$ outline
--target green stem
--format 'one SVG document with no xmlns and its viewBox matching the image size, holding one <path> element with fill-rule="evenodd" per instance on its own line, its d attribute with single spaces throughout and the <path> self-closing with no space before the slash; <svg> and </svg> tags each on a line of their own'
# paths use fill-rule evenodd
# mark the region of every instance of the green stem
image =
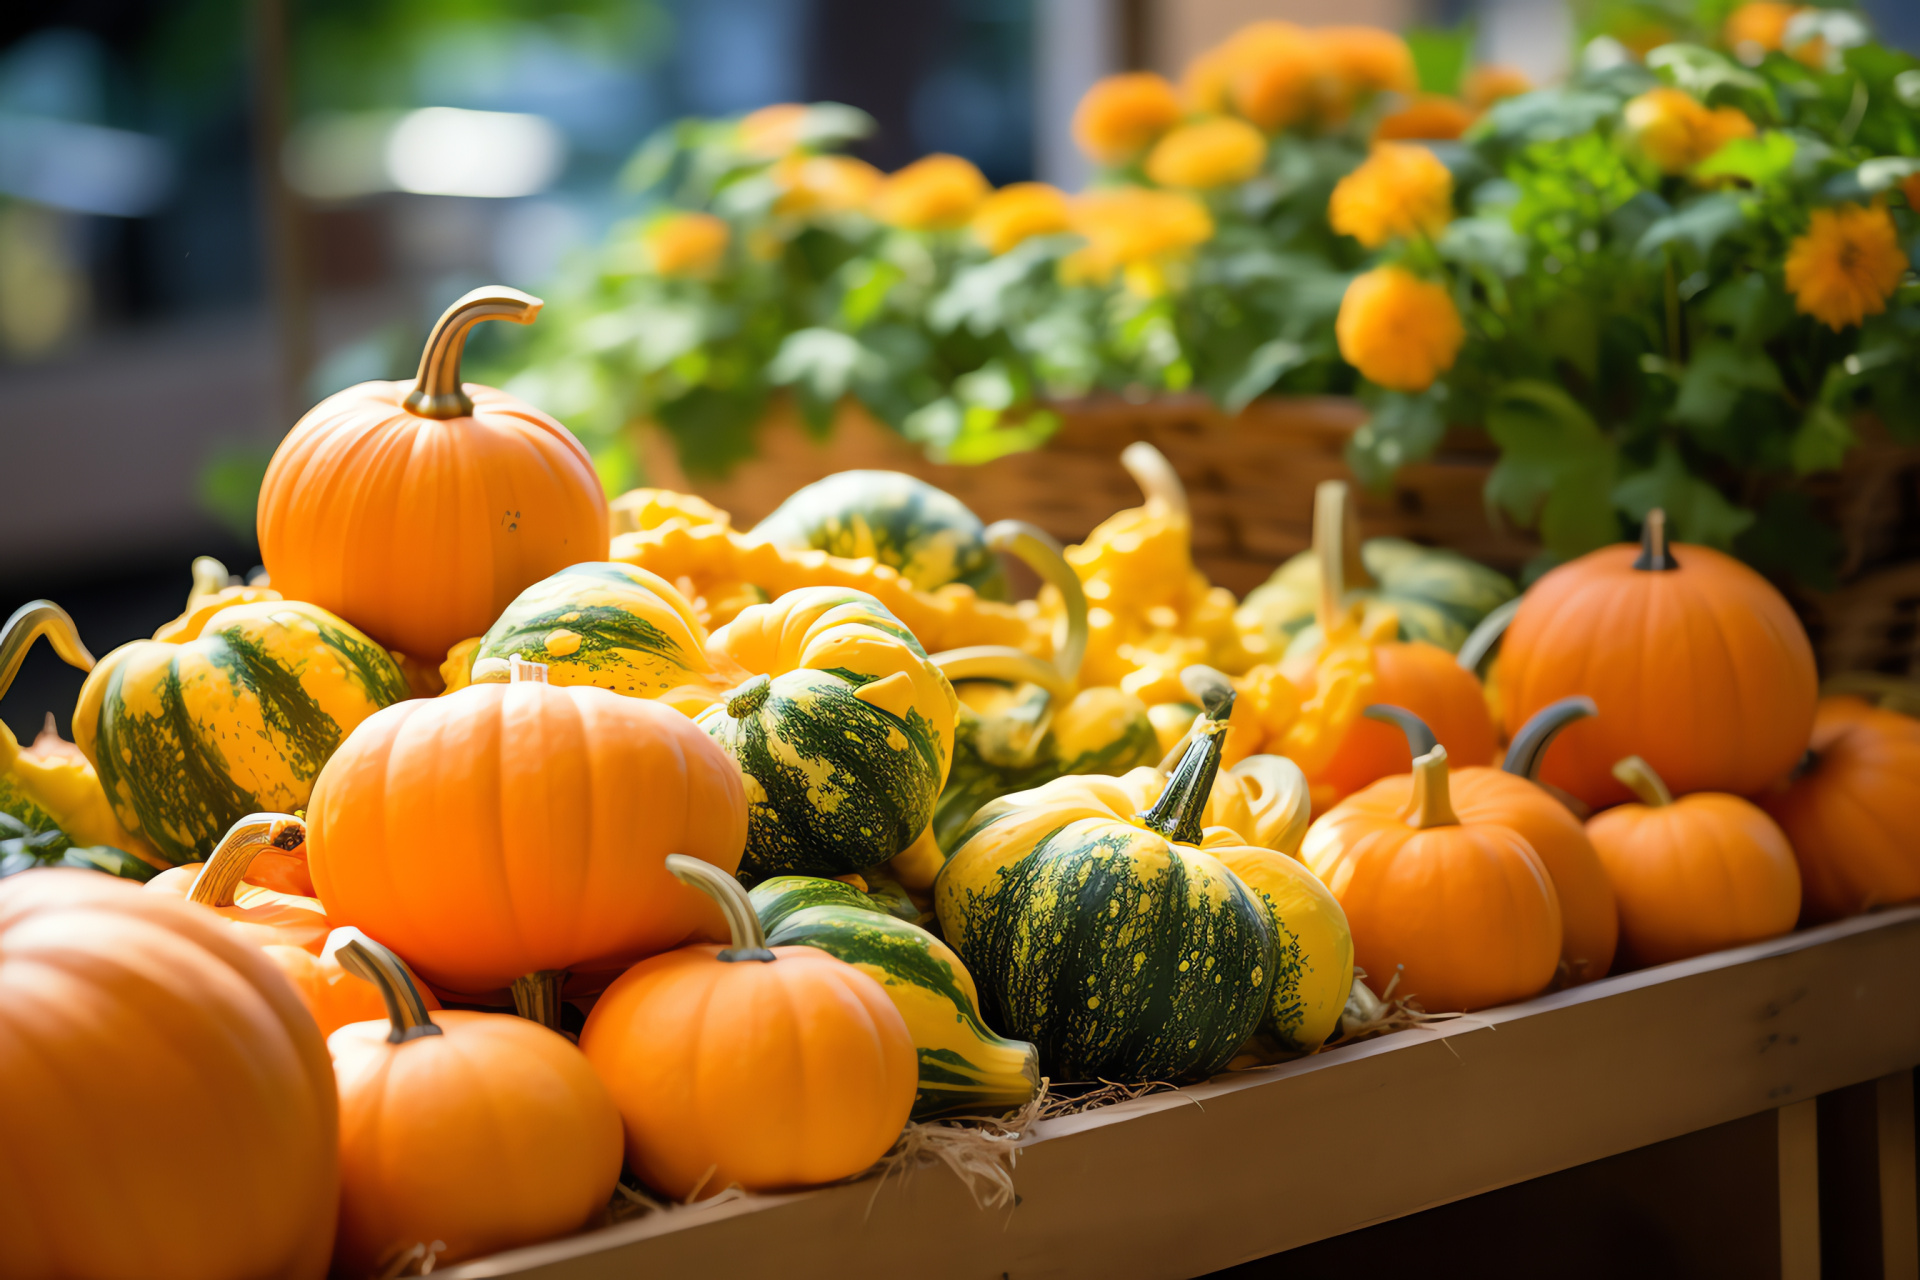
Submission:
<svg viewBox="0 0 1920 1280">
<path fill-rule="evenodd" d="M 1657 507 L 1648 512 L 1643 523 L 1640 555 L 1632 565 L 1636 570 L 1662 572 L 1675 570 L 1680 567 L 1669 548 L 1665 511 Z"/>
<path fill-rule="evenodd" d="M 1195 723 L 1190 743 L 1155 804 L 1137 819 L 1146 827 L 1177 843 L 1197 845 L 1204 834 L 1203 813 L 1220 765 L 1234 697 L 1230 691 Z"/>
<path fill-rule="evenodd" d="M 678 879 L 712 898 L 726 917 L 732 944 L 720 952 L 719 959 L 725 962 L 754 961 L 770 962 L 777 958 L 767 946 L 765 933 L 746 891 L 733 876 L 705 861 L 680 854 L 670 854 L 665 858 L 666 869 Z"/>
<path fill-rule="evenodd" d="M 1065 612 L 1065 636 L 1056 649 L 1052 663 L 1069 686 L 1077 681 L 1088 641 L 1088 603 L 1079 576 L 1066 561 L 1059 542 L 1035 526 L 1019 520 L 1001 520 L 986 528 L 985 541 L 992 550 L 1014 554 L 1061 594 Z"/>
<path fill-rule="evenodd" d="M 1590 697 L 1575 695 L 1549 704 L 1531 716 L 1515 736 L 1503 761 L 1503 771 L 1537 782 L 1540 769 L 1547 751 L 1560 732 L 1575 721 L 1597 715 L 1597 706 Z"/>
<path fill-rule="evenodd" d="M 1490 611 L 1473 630 L 1462 645 L 1457 656 L 1457 664 L 1466 670 L 1477 674 L 1491 652 L 1497 646 L 1519 611 L 1525 597 L 1516 597 Z"/>
<path fill-rule="evenodd" d="M 390 1026 L 387 1042 L 397 1044 L 445 1033 L 433 1020 L 410 974 L 395 953 L 351 927 L 339 931 L 351 936 L 335 948 L 335 957 L 343 969 L 371 983 L 380 991 L 387 1009 Z"/>
<path fill-rule="evenodd" d="M 1364 709 L 1361 714 L 1367 718 L 1396 726 L 1405 734 L 1412 759 L 1417 759 L 1431 753 L 1438 744 L 1438 740 L 1428 725 L 1414 713 L 1404 708 L 1389 704 L 1374 704 Z"/>
</svg>

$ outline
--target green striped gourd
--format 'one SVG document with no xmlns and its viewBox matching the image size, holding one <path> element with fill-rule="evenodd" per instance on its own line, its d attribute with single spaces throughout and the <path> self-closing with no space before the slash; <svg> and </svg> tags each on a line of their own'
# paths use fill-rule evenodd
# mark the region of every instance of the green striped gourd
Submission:
<svg viewBox="0 0 1920 1280">
<path fill-rule="evenodd" d="M 1006 599 L 1005 572 L 986 539 L 982 521 L 957 498 L 915 477 L 893 471 L 855 470 L 838 473 L 797 490 L 751 532 L 754 538 L 787 547 L 818 550 L 846 559 L 872 558 L 895 569 L 914 587 L 928 592 L 953 582 L 972 586 L 984 599 Z"/>
<path fill-rule="evenodd" d="M 810 876 L 778 876 L 759 882 L 750 895 L 763 928 L 770 931 L 779 927 L 787 917 L 809 908 L 826 906 L 876 912 L 913 923 L 917 913 L 910 904 L 900 905 L 904 895 L 893 892 L 897 885 L 863 889 L 848 881 Z"/>
</svg>

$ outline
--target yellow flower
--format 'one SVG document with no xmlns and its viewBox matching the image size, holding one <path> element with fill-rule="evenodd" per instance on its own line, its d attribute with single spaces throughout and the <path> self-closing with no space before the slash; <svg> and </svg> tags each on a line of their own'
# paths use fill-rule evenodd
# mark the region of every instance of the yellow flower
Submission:
<svg viewBox="0 0 1920 1280">
<path fill-rule="evenodd" d="M 795 103 L 779 103 L 758 109 L 741 118 L 737 126 L 737 141 L 742 151 L 761 159 L 776 160 L 795 150 L 800 144 L 800 132 L 808 112 L 807 106 Z"/>
<path fill-rule="evenodd" d="M 1734 107 L 1709 109 L 1684 91 L 1664 86 L 1644 93 L 1626 103 L 1623 117 L 1641 149 L 1662 173 L 1680 174 L 1709 157 L 1734 138 L 1754 136 L 1756 130 L 1752 120 Z"/>
<path fill-rule="evenodd" d="M 709 280 L 719 271 L 731 239 L 731 229 L 723 220 L 709 213 L 692 211 L 668 214 L 652 222 L 642 235 L 653 269 L 661 276 Z"/>
<path fill-rule="evenodd" d="M 1217 117 L 1178 127 L 1162 137 L 1149 154 L 1144 169 L 1151 180 L 1163 186 L 1204 189 L 1242 182 L 1257 173 L 1266 157 L 1267 141 L 1260 131 L 1244 121 L 1228 117 Z"/>
<path fill-rule="evenodd" d="M 1411 94 L 1417 91 L 1418 81 L 1410 48 L 1398 34 L 1375 26 L 1330 26 L 1314 31 L 1314 43 L 1324 64 L 1332 73 L 1332 92 L 1322 104 L 1322 109 L 1335 118 L 1343 117 L 1355 98 L 1366 93 L 1385 91 Z"/>
<path fill-rule="evenodd" d="M 1095 83 L 1082 98 L 1072 118 L 1072 133 L 1082 152 L 1102 164 L 1120 164 L 1139 154 L 1181 119 L 1183 108 L 1174 86 L 1161 75 L 1149 72 L 1133 72 L 1109 76 Z"/>
<path fill-rule="evenodd" d="M 1465 80 L 1462 95 L 1467 103 L 1477 110 L 1483 110 L 1500 100 L 1530 92 L 1533 87 L 1531 80 L 1524 72 L 1514 68 L 1497 65 L 1482 65 L 1471 69 Z"/>
<path fill-rule="evenodd" d="M 1057 188 L 1042 182 L 1022 182 L 1009 185 L 987 196 L 973 217 L 971 227 L 974 236 L 994 254 L 1005 253 L 1031 237 L 1068 230 L 1071 224 L 1071 214 L 1067 196 Z"/>
<path fill-rule="evenodd" d="M 884 179 L 872 165 L 856 158 L 837 155 L 810 155 L 791 154 L 774 167 L 773 178 L 783 191 L 775 203 L 775 212 L 794 215 L 843 213 L 866 208 Z"/>
<path fill-rule="evenodd" d="M 1222 46 L 1218 54 L 1233 109 L 1263 129 L 1274 132 L 1309 117 L 1320 94 L 1320 83 L 1327 73 L 1312 33 L 1283 21 L 1251 23 Z"/>
<path fill-rule="evenodd" d="M 1846 204 L 1832 208 L 1813 210 L 1808 231 L 1793 242 L 1785 259 L 1785 280 L 1800 312 L 1813 316 L 1836 331 L 1860 323 L 1865 316 L 1881 313 L 1908 267 L 1908 258 L 1900 247 L 1895 225 L 1884 207 Z"/>
<path fill-rule="evenodd" d="M 1210 238 L 1215 226 L 1205 207 L 1188 194 L 1137 187 L 1099 188 L 1082 194 L 1072 204 L 1072 229 L 1087 239 L 1088 245 L 1061 262 L 1061 276 L 1067 283 L 1107 283 L 1120 271 L 1133 291 L 1151 295 L 1165 289 L 1164 268 Z"/>
<path fill-rule="evenodd" d="M 1415 143 L 1386 142 L 1375 145 L 1368 159 L 1337 183 L 1329 203 L 1329 221 L 1335 231 L 1352 236 L 1368 248 L 1375 248 L 1396 237 L 1435 236 L 1451 221 L 1453 184 L 1450 172 L 1428 149 Z"/>
<path fill-rule="evenodd" d="M 1372 139 L 1377 142 L 1403 139 L 1424 140 L 1451 140 L 1459 138 L 1477 117 L 1477 112 L 1459 99 L 1448 96 L 1423 94 L 1416 97 L 1404 107 L 1383 117 L 1375 128 Z"/>
<path fill-rule="evenodd" d="M 1346 290 L 1336 321 L 1336 336 L 1341 355 L 1367 378 L 1382 387 L 1410 393 L 1426 390 L 1440 374 L 1451 368 L 1465 339 L 1464 327 L 1450 294 L 1440 285 L 1419 278 L 1403 268 L 1387 265 L 1358 276 Z"/>
<path fill-rule="evenodd" d="M 944 230 L 966 225 L 991 189 L 982 174 L 969 160 L 946 154 L 932 154 L 909 164 L 886 178 L 872 197 L 871 209 L 880 220 L 894 226 L 912 230 Z"/>
</svg>

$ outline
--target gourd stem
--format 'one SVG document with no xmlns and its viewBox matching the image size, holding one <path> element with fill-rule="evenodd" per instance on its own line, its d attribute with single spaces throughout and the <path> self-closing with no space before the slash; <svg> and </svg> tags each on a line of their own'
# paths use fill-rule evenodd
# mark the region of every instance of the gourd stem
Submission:
<svg viewBox="0 0 1920 1280">
<path fill-rule="evenodd" d="M 282 813 L 263 812 L 245 816 L 230 827 L 203 865 L 187 895 L 189 901 L 216 908 L 233 905 L 238 888 L 257 855 L 269 846 L 290 851 L 306 840 L 305 825 L 298 817 Z"/>
<path fill-rule="evenodd" d="M 1061 594 L 1065 612 L 1065 637 L 1056 646 L 1053 665 L 1069 687 L 1078 679 L 1088 641 L 1088 603 L 1078 575 L 1065 559 L 1060 543 L 1042 530 L 1024 521 L 1001 520 L 988 527 L 985 534 L 986 543 L 992 550 L 1014 554 Z"/>
<path fill-rule="evenodd" d="M 1427 724 L 1414 713 L 1404 708 L 1389 704 L 1374 704 L 1364 709 L 1362 715 L 1367 718 L 1396 726 L 1403 732 L 1407 739 L 1411 757 L 1417 759 L 1432 752 L 1438 744 L 1437 738 Z"/>
<path fill-rule="evenodd" d="M 1055 664 L 1009 646 L 983 645 L 964 647 L 931 655 L 930 661 L 953 683 L 971 679 L 1000 680 L 1015 684 L 1032 683 L 1046 690 L 1051 697 L 1063 701 L 1072 697 L 1073 684 Z"/>
<path fill-rule="evenodd" d="M 11 615 L 0 632 L 0 694 L 4 694 L 11 685 L 34 641 L 44 635 L 62 660 L 84 672 L 92 670 L 96 661 L 81 641 L 74 623 L 64 609 L 49 600 L 39 599 L 24 604 Z"/>
<path fill-rule="evenodd" d="M 1158 500 L 1168 507 L 1176 518 L 1185 523 L 1191 524 L 1191 509 L 1184 486 L 1169 462 L 1159 450 L 1145 441 L 1136 441 L 1121 451 L 1120 462 L 1142 491 L 1149 504 Z"/>
<path fill-rule="evenodd" d="M 1673 804 L 1674 798 L 1670 790 L 1654 769 L 1642 757 L 1630 756 L 1616 763 L 1612 768 L 1613 776 L 1629 788 L 1643 804 L 1654 808 Z"/>
<path fill-rule="evenodd" d="M 1316 606 L 1316 620 L 1324 635 L 1329 635 L 1342 618 L 1348 591 L 1365 589 L 1375 585 L 1362 560 L 1357 505 L 1352 502 L 1350 488 L 1345 481 L 1329 480 L 1316 485 L 1313 513 L 1312 545 L 1319 574 L 1319 594 Z"/>
<path fill-rule="evenodd" d="M 702 860 L 679 854 L 670 854 L 665 859 L 666 869 L 678 879 L 712 898 L 725 916 L 731 936 L 731 946 L 720 951 L 718 959 L 726 962 L 755 961 L 771 962 L 777 958 L 768 948 L 764 931 L 746 891 L 732 875 Z"/>
<path fill-rule="evenodd" d="M 1669 548 L 1665 511 L 1656 507 L 1648 512 L 1643 523 L 1640 556 L 1633 562 L 1633 569 L 1645 571 L 1672 571 L 1680 567 Z"/>
<path fill-rule="evenodd" d="M 1414 788 L 1409 810 L 1409 819 L 1415 827 L 1422 830 L 1441 825 L 1458 825 L 1460 820 L 1451 805 L 1448 758 L 1444 746 L 1437 746 L 1415 760 L 1413 770 Z"/>
<path fill-rule="evenodd" d="M 1136 818 L 1146 827 L 1177 843 L 1196 845 L 1202 840 L 1204 810 L 1220 766 L 1234 695 L 1230 688 L 1195 723 L 1187 750 L 1175 767 L 1155 805 Z"/>
<path fill-rule="evenodd" d="M 1575 721 L 1597 715 L 1597 706 L 1592 699 L 1582 695 L 1575 695 L 1549 704 L 1531 716 L 1515 736 L 1502 763 L 1502 771 L 1536 781 L 1546 752 L 1560 732 Z"/>
<path fill-rule="evenodd" d="M 193 601 L 213 597 L 230 585 L 233 577 L 224 563 L 211 556 L 199 556 L 194 559 L 191 566 L 192 586 L 189 595 L 190 607 Z"/>
<path fill-rule="evenodd" d="M 1516 597 L 1490 611 L 1471 632 L 1458 651 L 1457 662 L 1461 668 L 1476 674 L 1510 627 L 1521 606 L 1523 597 Z"/>
<path fill-rule="evenodd" d="M 561 986 L 566 971 L 554 969 L 537 971 L 514 979 L 510 986 L 510 992 L 518 1016 L 557 1031 L 561 1031 Z"/>
<path fill-rule="evenodd" d="M 524 325 L 533 323 L 544 303 L 539 298 L 505 286 L 493 285 L 472 290 L 450 306 L 433 326 L 424 349 L 413 390 L 405 397 L 404 408 L 414 416 L 444 420 L 471 416 L 474 405 L 460 382 L 460 362 L 471 327 L 483 320 L 502 319 Z"/>
<path fill-rule="evenodd" d="M 508 684 L 531 683 L 549 684 L 549 670 L 546 664 L 525 660 L 517 654 L 510 654 L 508 660 Z"/>
<path fill-rule="evenodd" d="M 339 932 L 350 936 L 332 948 L 337 961 L 343 969 L 373 984 L 383 997 L 390 1025 L 387 1041 L 394 1044 L 444 1034 L 443 1029 L 434 1023 L 411 975 L 395 953 L 351 927 L 343 927 Z"/>
</svg>

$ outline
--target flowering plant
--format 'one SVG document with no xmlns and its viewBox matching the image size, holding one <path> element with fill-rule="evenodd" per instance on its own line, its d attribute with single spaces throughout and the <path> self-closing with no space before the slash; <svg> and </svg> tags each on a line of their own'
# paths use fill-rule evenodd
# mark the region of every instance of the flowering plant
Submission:
<svg viewBox="0 0 1920 1280">
<path fill-rule="evenodd" d="M 1818 587 L 1831 584 L 1839 540 L 1810 499 L 1804 478 L 1840 467 L 1870 416 L 1901 440 L 1920 439 L 1920 287 L 1910 270 L 1920 208 L 1920 62 L 1875 43 L 1852 12 L 1761 3 L 1700 13 L 1641 1 L 1602 11 L 1616 31 L 1591 41 L 1574 84 L 1500 102 L 1452 148 L 1384 143 L 1333 192 L 1332 227 L 1377 252 L 1373 266 L 1348 289 L 1336 326 L 1342 354 L 1362 373 L 1374 413 L 1349 450 L 1356 472 L 1375 481 L 1434 450 L 1448 422 L 1484 424 L 1502 453 L 1487 490 L 1488 507 L 1540 532 L 1547 564 L 1620 538 L 1623 524 L 1662 506 L 1682 538 L 1734 550 L 1760 567 Z"/>
</svg>

